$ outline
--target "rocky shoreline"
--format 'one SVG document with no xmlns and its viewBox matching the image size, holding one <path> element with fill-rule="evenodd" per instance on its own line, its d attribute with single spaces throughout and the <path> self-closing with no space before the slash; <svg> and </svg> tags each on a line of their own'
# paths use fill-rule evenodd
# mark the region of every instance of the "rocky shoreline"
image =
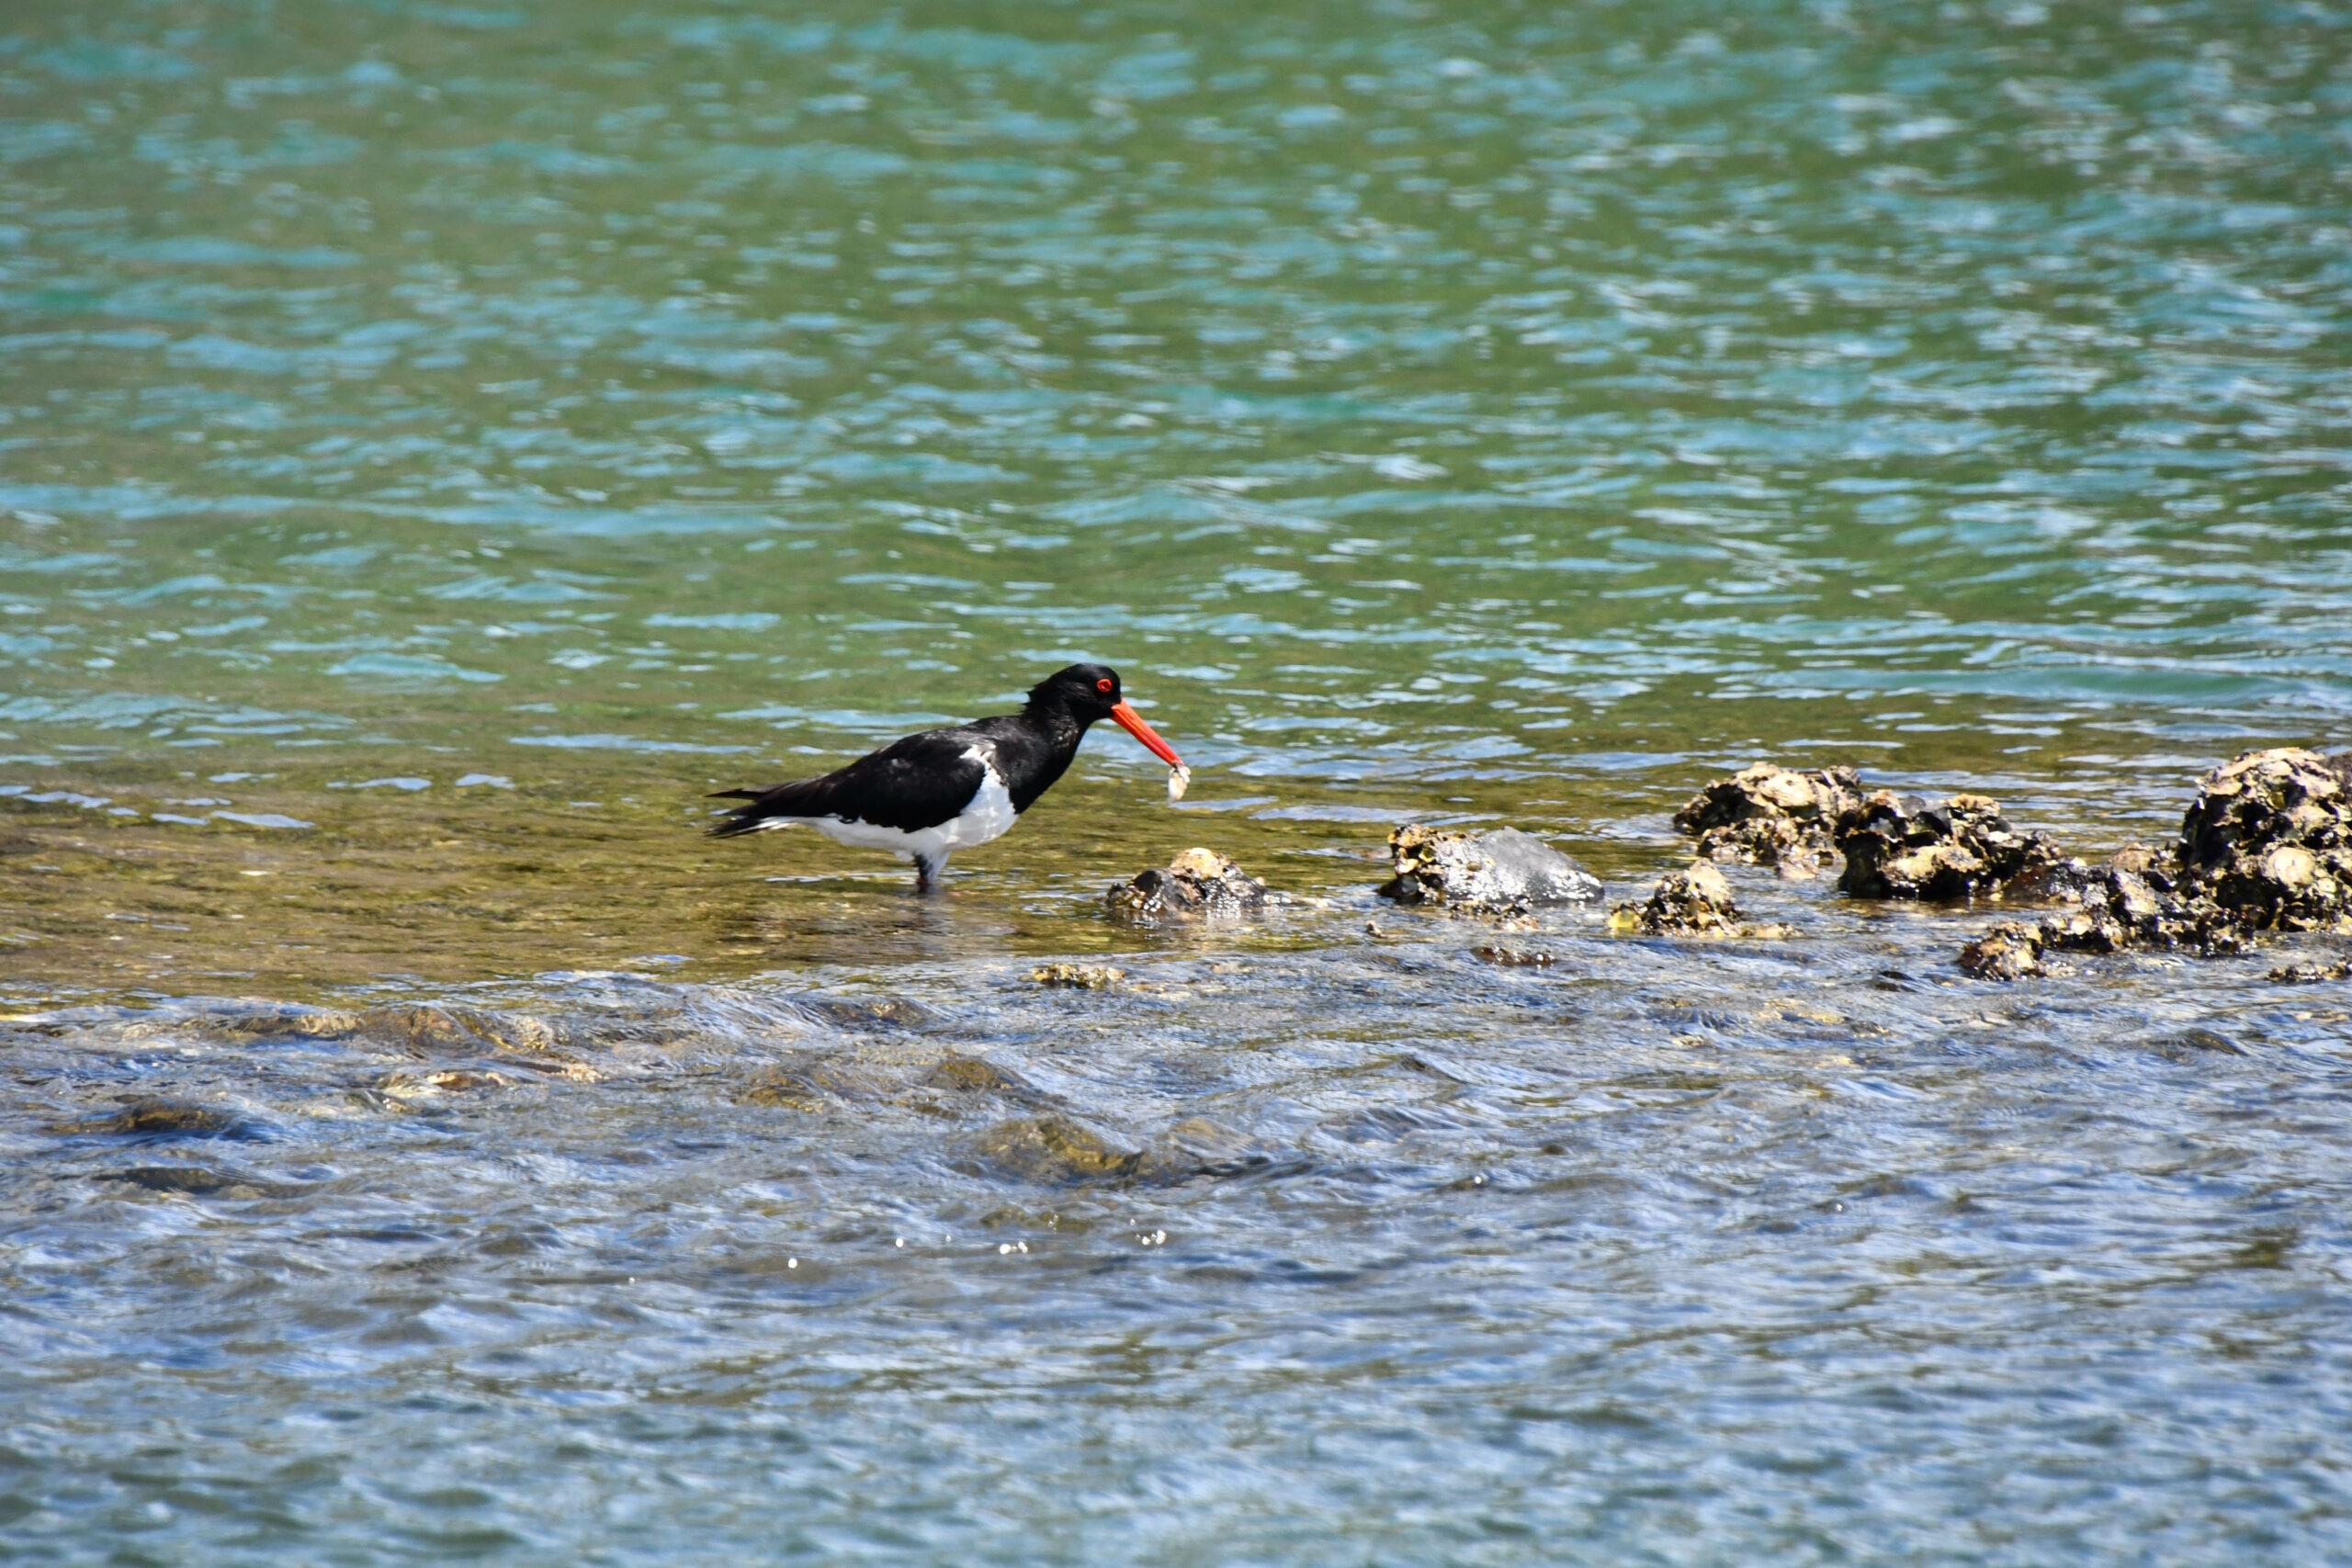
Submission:
<svg viewBox="0 0 2352 1568">
<path fill-rule="evenodd" d="M 1866 789 L 1851 765 L 1801 772 L 1764 761 L 1707 784 L 1673 817 L 1678 829 L 1693 838 L 1697 859 L 1663 877 L 1645 900 L 1618 903 L 1606 917 L 1610 931 L 1657 937 L 1776 939 L 1796 934 L 1788 926 L 1745 924 L 1722 863 L 1770 865 L 1794 881 L 1819 875 L 1825 855 L 1842 859 L 1837 891 L 1852 899 L 1957 903 L 2018 898 L 2050 906 L 2041 919 L 2005 919 L 1962 947 L 1955 961 L 1966 975 L 2002 982 L 2072 972 L 2063 955 L 2159 951 L 2210 957 L 2246 953 L 2265 932 L 2352 931 L 2352 754 L 2279 747 L 2245 752 L 2199 780 L 2175 844 L 2127 846 L 2099 866 L 2068 855 L 2050 834 L 2012 824 L 1993 798 L 1965 792 L 1941 801 Z M 1544 909 L 1600 908 L 1604 885 L 1570 856 L 1512 827 L 1473 833 L 1406 823 L 1389 836 L 1394 875 L 1376 891 L 1397 905 L 1510 926 Z M 1224 856 L 1197 848 L 1110 889 L 1105 903 L 1114 919 L 1147 928 L 1251 916 L 1285 900 Z M 2282 967 L 2271 978 L 2298 984 L 2346 977 L 2340 964 Z"/>
</svg>

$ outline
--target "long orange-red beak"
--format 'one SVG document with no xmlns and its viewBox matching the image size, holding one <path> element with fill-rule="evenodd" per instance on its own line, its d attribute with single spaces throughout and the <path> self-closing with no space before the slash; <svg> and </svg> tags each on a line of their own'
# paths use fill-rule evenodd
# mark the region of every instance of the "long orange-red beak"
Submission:
<svg viewBox="0 0 2352 1568">
<path fill-rule="evenodd" d="M 1111 717 L 1170 767 L 1182 767 L 1182 763 L 1177 753 L 1152 729 L 1128 704 L 1122 700 L 1111 710 Z"/>
</svg>

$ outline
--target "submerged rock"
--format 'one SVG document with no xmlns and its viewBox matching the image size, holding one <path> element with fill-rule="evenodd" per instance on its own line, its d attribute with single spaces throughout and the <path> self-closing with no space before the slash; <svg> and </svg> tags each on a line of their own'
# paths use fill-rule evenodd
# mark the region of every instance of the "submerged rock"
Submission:
<svg viewBox="0 0 2352 1568">
<path fill-rule="evenodd" d="M 979 1136 L 977 1152 L 986 1163 L 1019 1179 L 1049 1186 L 1133 1177 L 1142 1161 L 1142 1151 L 1119 1149 L 1091 1129 L 1069 1116 L 1052 1115 L 1009 1120 L 991 1126 Z"/>
<path fill-rule="evenodd" d="M 1537 906 L 1589 905 L 1603 897 L 1603 885 L 1572 858 L 1517 829 L 1505 828 L 1473 834 L 1414 824 L 1395 829 L 1389 841 L 1396 875 L 1377 890 L 1379 896 L 1408 905 L 1435 905 L 1476 913 L 1521 914 Z"/>
<path fill-rule="evenodd" d="M 1854 768 L 1847 764 L 1812 772 L 1800 772 L 1759 761 L 1734 776 L 1711 782 L 1673 818 L 1676 828 L 1696 839 L 1699 854 L 1707 859 L 1780 866 L 1792 876 L 1810 876 L 1817 870 L 1820 855 L 1833 848 L 1837 821 L 1845 812 L 1861 804 L 1864 794 Z"/>
<path fill-rule="evenodd" d="M 135 1099 L 116 1113 L 51 1125 L 50 1132 L 70 1134 L 112 1134 L 153 1138 L 185 1136 L 249 1140 L 266 1136 L 266 1129 L 234 1108 L 156 1098 Z"/>
<path fill-rule="evenodd" d="M 219 1196 L 233 1198 L 287 1198 L 302 1196 L 317 1190 L 319 1183 L 291 1184 L 261 1180 L 238 1172 L 198 1166 L 154 1166 L 98 1173 L 94 1179 L 122 1182 L 153 1191 L 196 1196 Z"/>
<path fill-rule="evenodd" d="M 777 1065 L 755 1076 L 738 1097 L 740 1102 L 813 1112 L 849 1103 L 870 1103 L 886 1100 L 896 1085 L 868 1067 L 812 1055 Z"/>
<path fill-rule="evenodd" d="M 1035 966 L 1029 976 L 1033 983 L 1050 988 L 1069 988 L 1097 990 L 1112 989 L 1125 977 L 1125 971 L 1111 966 L 1081 965 L 1063 963 Z"/>
<path fill-rule="evenodd" d="M 1040 1098 L 1037 1090 L 1026 1079 L 1012 1070 L 980 1057 L 950 1055 L 933 1066 L 919 1081 L 920 1087 L 959 1094 L 991 1094 L 1021 1099 Z"/>
<path fill-rule="evenodd" d="M 1555 963 L 1555 955 L 1548 952 L 1497 945 L 1481 945 L 1471 949 L 1473 956 L 1486 963 L 1503 967 L 1550 967 Z"/>
<path fill-rule="evenodd" d="M 1740 931 L 1739 914 L 1727 880 L 1711 860 L 1696 860 L 1688 869 L 1665 875 L 1645 903 L 1623 903 L 1611 914 L 1611 928 L 1664 935 L 1732 935 Z"/>
<path fill-rule="evenodd" d="M 2319 983 L 2345 980 L 2352 977 L 2352 961 L 2338 961 L 2332 964 L 2293 964 L 2272 969 L 2267 977 L 2274 982 L 2287 984 Z"/>
<path fill-rule="evenodd" d="M 1127 923 L 1145 925 L 1181 924 L 1218 918 L 1244 917 L 1261 911 L 1269 900 L 1267 886 L 1243 872 L 1236 863 L 1209 850 L 1196 847 L 1176 856 L 1167 868 L 1146 870 L 1126 883 L 1113 885 L 1106 895 L 1106 906 L 1113 918 Z"/>
<path fill-rule="evenodd" d="M 1843 813 L 1837 825 L 1837 847 L 1846 859 L 1838 890 L 1854 897 L 1938 901 L 1960 899 L 1999 891 L 2009 883 L 2059 863 L 2064 858 L 2048 834 L 2016 829 L 2004 818 L 1996 800 L 1963 793 L 1939 806 L 1881 790 Z"/>
</svg>

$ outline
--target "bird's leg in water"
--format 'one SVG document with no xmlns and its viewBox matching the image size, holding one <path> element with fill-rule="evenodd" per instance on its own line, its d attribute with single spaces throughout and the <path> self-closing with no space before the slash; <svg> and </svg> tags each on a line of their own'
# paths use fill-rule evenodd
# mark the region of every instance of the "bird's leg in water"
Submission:
<svg viewBox="0 0 2352 1568">
<path fill-rule="evenodd" d="M 949 855 L 943 853 L 933 856 L 918 853 L 914 857 L 918 874 L 916 889 L 920 894 L 936 890 L 948 861 Z"/>
</svg>

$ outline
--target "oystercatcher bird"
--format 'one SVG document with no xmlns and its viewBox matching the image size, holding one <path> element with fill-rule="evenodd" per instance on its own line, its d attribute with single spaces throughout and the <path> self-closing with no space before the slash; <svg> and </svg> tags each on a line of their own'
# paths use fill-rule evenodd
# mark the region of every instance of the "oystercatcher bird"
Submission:
<svg viewBox="0 0 2352 1568">
<path fill-rule="evenodd" d="M 846 845 L 888 849 L 916 863 L 919 892 L 933 887 L 954 852 L 1000 837 L 1069 766 L 1090 725 L 1107 716 L 1120 725 L 1174 770 L 1183 770 L 1178 754 L 1123 700 L 1117 671 L 1101 664 L 1080 663 L 1060 670 L 1030 690 L 1023 712 L 910 735 L 825 775 L 759 788 L 716 791 L 711 797 L 747 800 L 707 831 L 714 837 L 729 837 L 800 824 Z"/>
</svg>

